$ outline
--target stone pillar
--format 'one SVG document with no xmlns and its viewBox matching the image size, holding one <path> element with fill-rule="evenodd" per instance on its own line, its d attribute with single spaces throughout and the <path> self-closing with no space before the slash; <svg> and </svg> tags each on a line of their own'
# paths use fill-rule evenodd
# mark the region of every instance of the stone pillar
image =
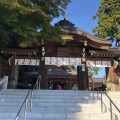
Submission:
<svg viewBox="0 0 120 120">
<path fill-rule="evenodd" d="M 10 61 L 9 65 L 13 67 L 12 68 L 10 80 L 10 88 L 14 88 L 13 89 L 17 87 L 17 83 L 19 71 L 19 66 L 17 65 L 15 65 L 15 55 L 10 58 Z"/>
<path fill-rule="evenodd" d="M 4 76 L 4 79 L 6 80 L 4 80 L 2 85 L 2 89 L 7 89 L 8 83 L 8 76 Z"/>
</svg>

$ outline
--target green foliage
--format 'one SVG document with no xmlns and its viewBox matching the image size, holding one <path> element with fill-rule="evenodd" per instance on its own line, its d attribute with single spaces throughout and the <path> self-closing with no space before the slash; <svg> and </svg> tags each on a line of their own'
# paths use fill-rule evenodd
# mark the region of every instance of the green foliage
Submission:
<svg viewBox="0 0 120 120">
<path fill-rule="evenodd" d="M 103 38 L 106 38 L 119 41 L 120 39 L 120 0 L 101 0 L 101 3 L 97 12 L 95 16 L 93 16 L 94 20 L 96 18 L 98 18 L 98 26 L 97 26 L 93 29 L 93 33 L 94 32 L 96 36 Z"/>
<path fill-rule="evenodd" d="M 61 37 L 59 37 L 60 30 L 58 28 L 56 32 L 56 27 L 55 30 L 52 26 L 51 28 L 50 22 L 51 22 L 53 18 L 57 17 L 64 13 L 64 10 L 67 6 L 70 1 L 71 0 L 0 0 L 0 31 L 2 31 L 2 35 L 0 38 L 0 43 L 2 42 L 3 46 L 4 45 L 9 42 L 7 41 L 10 39 L 10 35 L 13 34 L 14 37 L 14 33 L 15 34 L 21 38 L 21 40 L 26 42 L 29 44 L 31 44 L 33 42 L 38 42 L 36 38 L 36 35 L 42 35 L 43 38 L 48 38 L 53 40 L 57 40 Z M 39 29 L 42 31 L 38 33 L 37 33 L 37 29 Z M 50 32 L 51 30 L 52 32 Z M 58 32 L 58 34 L 56 34 L 57 33 Z M 54 32 L 55 31 L 55 33 Z"/>
<path fill-rule="evenodd" d="M 88 67 L 88 74 L 97 75 L 99 71 L 101 68 L 97 67 Z"/>
<path fill-rule="evenodd" d="M 67 67 L 73 70 L 77 71 L 77 67 L 73 66 L 68 65 L 70 66 Z"/>
</svg>

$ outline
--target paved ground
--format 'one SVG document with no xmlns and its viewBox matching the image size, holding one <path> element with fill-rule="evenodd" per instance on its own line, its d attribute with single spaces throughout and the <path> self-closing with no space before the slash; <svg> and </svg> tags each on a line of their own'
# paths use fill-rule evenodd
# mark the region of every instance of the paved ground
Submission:
<svg viewBox="0 0 120 120">
<path fill-rule="evenodd" d="M 108 81 L 107 86 L 108 90 L 111 91 L 120 91 L 120 84 L 117 84 L 109 82 Z"/>
</svg>

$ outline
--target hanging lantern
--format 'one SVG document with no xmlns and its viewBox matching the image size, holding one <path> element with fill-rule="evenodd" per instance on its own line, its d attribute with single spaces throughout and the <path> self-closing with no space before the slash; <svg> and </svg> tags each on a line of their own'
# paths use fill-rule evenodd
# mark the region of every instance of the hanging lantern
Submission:
<svg viewBox="0 0 120 120">
<path fill-rule="evenodd" d="M 84 46 L 87 46 L 87 40 L 84 41 Z"/>
</svg>

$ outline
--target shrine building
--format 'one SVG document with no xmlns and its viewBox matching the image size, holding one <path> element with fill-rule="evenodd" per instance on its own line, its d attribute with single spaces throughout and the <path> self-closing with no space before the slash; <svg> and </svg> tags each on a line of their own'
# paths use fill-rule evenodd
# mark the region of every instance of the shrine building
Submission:
<svg viewBox="0 0 120 120">
<path fill-rule="evenodd" d="M 106 80 L 107 80 L 118 83 L 119 75 L 118 76 L 119 70 L 119 65 L 117 65 L 119 57 L 120 57 L 120 53 L 118 48 L 111 48 L 112 40 L 104 40 L 94 36 L 91 34 L 79 28 L 75 27 L 75 25 L 69 21 L 65 19 L 64 19 L 55 24 L 55 26 L 59 27 L 64 31 L 68 34 L 67 35 L 63 35 L 62 38 L 62 42 L 57 42 L 53 41 L 45 40 L 40 36 L 37 36 L 37 38 L 40 43 L 40 45 L 35 45 L 31 47 L 26 46 L 22 43 L 19 44 L 19 46 L 11 46 L 4 48 L 0 48 L 1 55 L 0 62 L 0 77 L 7 75 L 9 76 L 9 82 L 13 80 L 17 83 L 19 71 L 19 66 L 24 65 L 38 66 L 38 75 L 41 75 L 41 82 L 40 80 L 41 89 L 49 89 L 50 86 L 53 90 L 58 83 L 61 83 L 62 87 L 67 90 L 73 89 L 72 88 L 74 84 L 76 84 L 78 88 L 78 90 L 85 90 L 89 89 L 88 67 L 104 67 L 106 70 Z M 66 66 L 76 66 L 77 68 L 77 72 L 73 71 L 72 71 Z M 115 63 L 116 60 L 116 65 Z"/>
</svg>

